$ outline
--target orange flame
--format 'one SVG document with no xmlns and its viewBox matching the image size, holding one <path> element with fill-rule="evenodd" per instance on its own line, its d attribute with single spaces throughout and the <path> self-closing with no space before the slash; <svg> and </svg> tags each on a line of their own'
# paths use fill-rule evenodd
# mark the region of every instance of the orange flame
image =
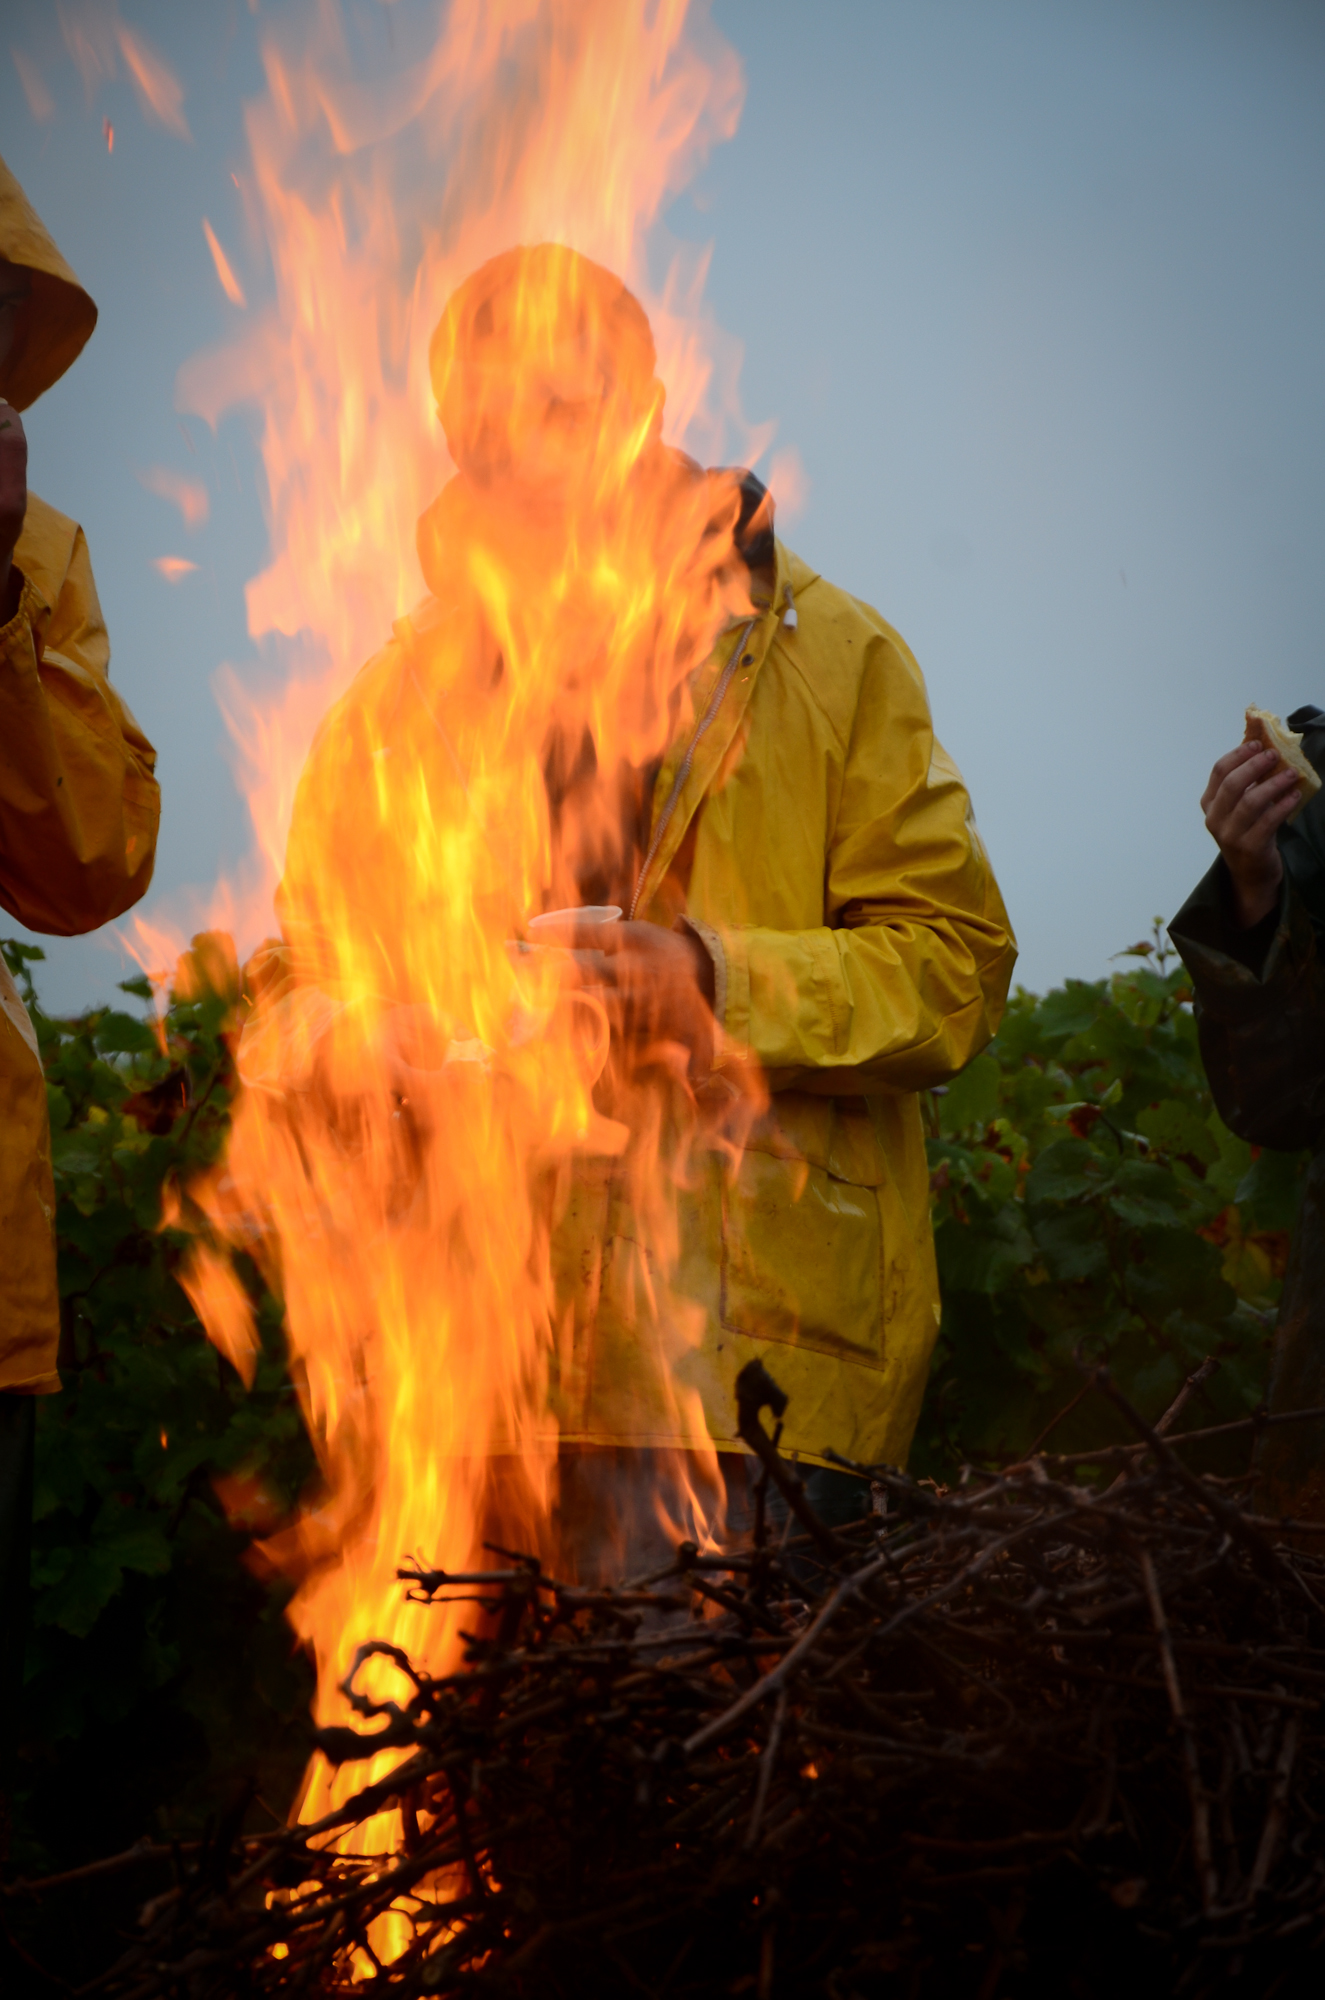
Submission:
<svg viewBox="0 0 1325 2000">
<path fill-rule="evenodd" d="M 95 0 L 72 0 L 58 9 L 63 43 L 80 71 L 90 104 L 102 82 L 115 79 L 122 59 L 145 113 L 180 139 L 188 141 L 193 137 L 183 110 L 184 90 L 173 70 L 145 36 L 121 22 L 116 5 L 95 4 Z M 102 124 L 109 148 L 113 148 L 113 132 L 108 118 Z"/>
<path fill-rule="evenodd" d="M 227 906 L 242 931 L 277 896 L 282 933 L 251 964 L 234 1129 L 223 1175 L 193 1192 L 213 1233 L 193 1259 L 188 1289 L 213 1340 L 246 1373 L 256 1337 L 221 1247 L 244 1244 L 282 1294 L 299 1392 L 325 1481 L 317 1504 L 265 1546 L 300 1582 L 290 1617 L 318 1660 L 318 1720 L 330 1721 L 353 1646 L 376 1635 L 435 1665 L 454 1661 L 457 1640 L 440 1613 L 403 1602 L 394 1570 L 409 1550 L 464 1568 L 488 1538 L 547 1552 L 570 1331 L 555 1274 L 555 1227 L 586 1182 L 629 1198 L 637 1234 L 612 1282 L 633 1299 L 674 1435 L 703 1435 L 702 1415 L 669 1366 L 697 1331 L 667 1285 L 676 1250 L 675 1184 L 685 1175 L 697 1117 L 680 1062 L 622 1065 L 595 994 L 566 986 L 564 953 L 516 943 L 539 907 L 593 901 L 592 882 L 628 882 L 639 859 L 630 788 L 691 718 L 691 677 L 749 601 L 732 546 L 738 491 L 663 443 L 663 420 L 704 447 L 717 438 L 723 357 L 699 306 L 704 261 L 675 260 L 661 293 L 648 286 L 645 248 L 663 205 L 737 121 L 742 88 L 735 57 L 688 0 L 456 0 L 432 49 L 371 88 L 337 14 L 319 7 L 302 47 L 268 34 L 265 99 L 248 110 L 253 186 L 275 273 L 276 300 L 239 345 L 188 364 L 178 400 L 212 422 L 243 400 L 261 407 L 273 560 L 248 589 L 249 628 L 287 667 L 275 692 L 230 669 L 220 691 L 242 761 L 261 861 Z M 363 1780 L 314 1764 L 301 1811 L 314 1818 Z M 684 1488 L 666 1503 L 678 1529 L 704 1531 Z M 436 403 L 455 476 L 431 423 Z M 229 268 L 205 224 L 223 286 Z"/>
<path fill-rule="evenodd" d="M 46 122 L 55 116 L 55 105 L 54 100 L 36 63 L 15 47 L 11 53 L 31 116 L 38 122 Z"/>
<path fill-rule="evenodd" d="M 205 525 L 210 509 L 208 489 L 200 480 L 191 479 L 164 466 L 154 465 L 139 471 L 140 484 L 178 508 L 186 527 L 192 529 Z"/>
<path fill-rule="evenodd" d="M 218 279 L 227 298 L 235 305 L 241 308 L 246 306 L 246 296 L 222 247 L 208 219 L 204 218 L 202 224 L 203 233 L 212 257 Z"/>
<path fill-rule="evenodd" d="M 189 140 L 192 135 L 182 109 L 184 91 L 170 67 L 141 35 L 120 24 L 116 32 L 120 53 L 142 103 L 152 117 L 179 138 Z"/>
</svg>

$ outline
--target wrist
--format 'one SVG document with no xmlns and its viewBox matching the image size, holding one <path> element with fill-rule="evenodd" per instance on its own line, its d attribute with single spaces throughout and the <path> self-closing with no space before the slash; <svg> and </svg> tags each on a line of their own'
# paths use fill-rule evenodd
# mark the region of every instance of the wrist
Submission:
<svg viewBox="0 0 1325 2000">
<path fill-rule="evenodd" d="M 1240 928 L 1251 929 L 1263 921 L 1276 909 L 1279 902 L 1283 877 L 1283 863 L 1276 849 L 1272 865 L 1252 872 L 1229 870 L 1234 915 Z"/>
</svg>

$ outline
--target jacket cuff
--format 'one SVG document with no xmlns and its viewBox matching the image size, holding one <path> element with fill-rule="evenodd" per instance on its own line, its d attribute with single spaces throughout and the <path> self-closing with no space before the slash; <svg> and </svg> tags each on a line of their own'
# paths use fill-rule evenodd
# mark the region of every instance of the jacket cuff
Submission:
<svg viewBox="0 0 1325 2000">
<path fill-rule="evenodd" d="M 1283 994 L 1306 974 L 1315 957 L 1314 931 L 1307 912 L 1286 868 L 1269 940 L 1263 945 L 1260 926 L 1249 932 L 1236 925 L 1226 864 L 1218 859 L 1167 928 L 1191 979 L 1202 1010 L 1213 1019 L 1233 1024 L 1251 1021 L 1282 1002 Z"/>
<path fill-rule="evenodd" d="M 715 976 L 714 1014 L 717 1026 L 713 1066 L 716 1071 L 745 1058 L 749 1043 L 750 1007 L 750 974 L 745 935 L 741 930 L 707 924 L 687 917 L 684 921 L 688 929 L 704 944 L 714 962 Z"/>
<path fill-rule="evenodd" d="M 728 1037 L 726 1027 L 730 981 L 728 959 L 723 939 L 713 927 L 684 915 L 679 915 L 673 927 L 691 935 L 702 945 L 712 961 L 714 974 L 714 997 L 713 1008 L 715 1031 L 712 1070 L 720 1070 L 728 1058 Z"/>
<path fill-rule="evenodd" d="M 62 1393 L 62 1382 L 58 1370 L 48 1370 L 36 1375 L 24 1377 L 12 1382 L 0 1382 L 0 1395 L 32 1397 Z"/>
</svg>

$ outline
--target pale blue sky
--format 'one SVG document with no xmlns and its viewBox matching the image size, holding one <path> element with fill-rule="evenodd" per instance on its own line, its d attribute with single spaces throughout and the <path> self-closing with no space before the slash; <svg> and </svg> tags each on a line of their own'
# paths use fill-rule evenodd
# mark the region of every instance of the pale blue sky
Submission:
<svg viewBox="0 0 1325 2000">
<path fill-rule="evenodd" d="M 1032 986 L 1099 971 L 1192 885 L 1211 855 L 1196 803 L 1212 758 L 1236 739 L 1247 700 L 1280 710 L 1325 697 L 1325 7 L 1272 0 L 877 0 L 718 0 L 715 18 L 742 54 L 749 90 L 739 130 L 667 218 L 675 233 L 714 244 L 709 293 L 719 322 L 744 343 L 743 406 L 801 454 L 809 498 L 786 538 L 835 581 L 876 604 L 912 644 L 927 675 L 939 731 L 966 774 L 1024 951 L 1019 976 Z M 101 308 L 101 325 L 76 369 L 30 415 L 33 486 L 86 525 L 114 646 L 113 673 L 159 748 L 164 805 L 157 885 L 206 884 L 248 841 L 210 681 L 220 662 L 249 658 L 241 590 L 267 546 L 248 423 L 228 418 L 217 435 L 173 409 L 177 367 L 234 327 L 200 231 L 204 214 L 231 245 L 243 242 L 231 170 L 243 164 L 242 101 L 259 90 L 262 17 L 296 5 L 121 3 L 120 18 L 151 39 L 183 82 L 192 144 L 145 120 L 124 72 L 87 98 L 48 0 L 8 0 L 0 59 L 0 147 Z M 62 1007 L 105 996 L 122 970 L 98 941 L 52 942 L 47 998 Z M 207 484 L 211 518 L 194 533 L 136 475 L 155 463 Z M 9 50 L 17 50 L 54 109 L 35 119 Z M 189 557 L 197 573 L 171 586 L 150 565 L 163 553 Z M 423 0 L 394 0 L 403 33 Z"/>
</svg>

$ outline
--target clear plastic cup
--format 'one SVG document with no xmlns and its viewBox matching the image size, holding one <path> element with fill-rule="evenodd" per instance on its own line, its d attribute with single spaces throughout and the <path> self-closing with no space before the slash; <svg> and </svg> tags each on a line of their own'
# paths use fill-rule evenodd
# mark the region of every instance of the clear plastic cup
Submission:
<svg viewBox="0 0 1325 2000">
<path fill-rule="evenodd" d="M 530 942 L 540 946 L 569 947 L 575 943 L 577 936 L 594 929 L 604 928 L 621 920 L 623 913 L 621 906 L 607 905 L 565 908 L 546 912 L 529 920 L 526 928 Z"/>
</svg>

